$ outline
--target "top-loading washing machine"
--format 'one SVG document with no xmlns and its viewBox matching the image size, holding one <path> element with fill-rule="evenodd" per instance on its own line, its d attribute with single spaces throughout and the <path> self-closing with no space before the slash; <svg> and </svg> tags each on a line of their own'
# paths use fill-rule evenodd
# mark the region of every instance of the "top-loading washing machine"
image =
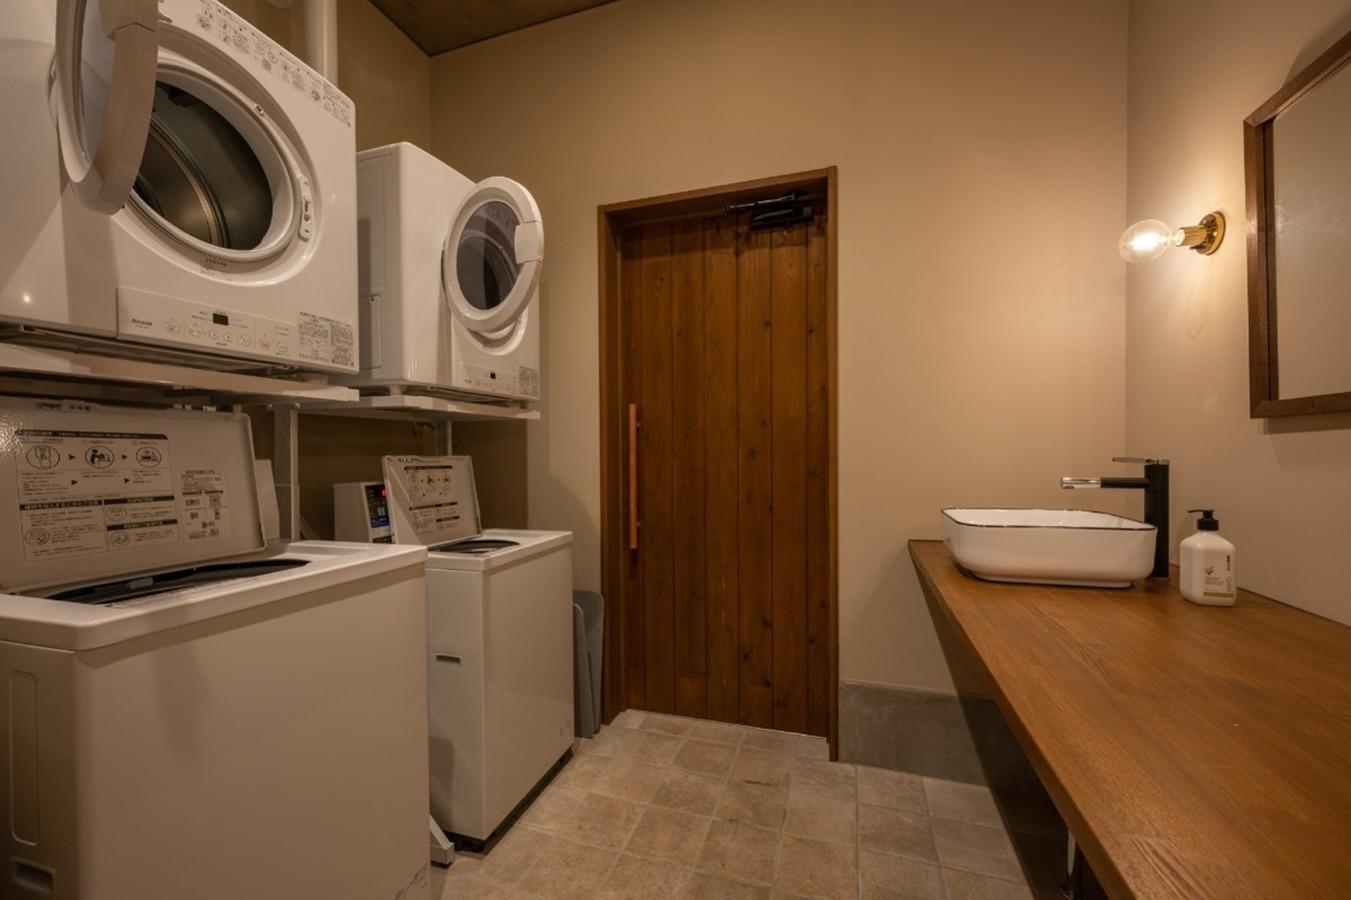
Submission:
<svg viewBox="0 0 1351 900">
<path fill-rule="evenodd" d="M 7 339 L 240 370 L 298 369 L 340 373 L 357 371 L 356 227 L 354 106 L 336 87 L 215 0 L 9 0 L 0 29 L 0 116 L 9 137 L 0 148 L 0 196 L 5 199 L 5 228 L 0 230 L 0 324 Z"/>
<path fill-rule="evenodd" d="M 0 400 L 0 648 L 0 675 L 6 687 L 0 755 L 0 897 L 50 900 L 145 900 L 167 898 L 288 900 L 299 897 L 405 900 L 427 897 L 427 775 L 425 551 L 421 548 L 314 542 L 264 545 L 247 418 L 231 414 L 117 409 L 76 403 Z"/>
<path fill-rule="evenodd" d="M 491 177 L 476 183 L 412 144 L 400 143 L 360 152 L 357 165 L 360 263 L 361 329 L 360 375 L 347 383 L 521 401 L 540 399 L 539 277 L 543 258 L 543 228 L 538 206 L 527 189 L 506 177 Z"/>
<path fill-rule="evenodd" d="M 574 733 L 572 553 L 570 531 L 481 529 L 471 462 L 468 457 L 397 457 L 384 458 L 385 481 L 335 485 L 335 522 L 340 536 L 379 542 L 390 541 L 427 547 L 428 676 L 431 810 L 436 823 L 474 847 L 492 838 L 571 747 Z"/>
</svg>

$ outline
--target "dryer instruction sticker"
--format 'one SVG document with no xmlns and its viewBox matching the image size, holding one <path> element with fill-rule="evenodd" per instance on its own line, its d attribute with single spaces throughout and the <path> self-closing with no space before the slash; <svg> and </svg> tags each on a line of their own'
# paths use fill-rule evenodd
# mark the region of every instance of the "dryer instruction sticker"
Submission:
<svg viewBox="0 0 1351 900">
<path fill-rule="evenodd" d="M 16 466 L 20 528 L 25 559 L 41 561 L 177 543 L 180 537 L 177 497 L 170 461 L 169 439 L 164 434 L 31 429 L 16 430 L 14 452 Z"/>
<path fill-rule="evenodd" d="M 355 332 L 351 324 L 327 317 L 301 311 L 299 315 L 299 358 L 342 366 L 353 366 L 355 342 Z"/>
</svg>

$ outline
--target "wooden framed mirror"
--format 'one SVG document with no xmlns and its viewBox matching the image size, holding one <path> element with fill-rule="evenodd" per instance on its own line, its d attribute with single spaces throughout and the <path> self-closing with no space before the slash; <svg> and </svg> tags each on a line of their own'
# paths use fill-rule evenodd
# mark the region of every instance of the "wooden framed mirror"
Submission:
<svg viewBox="0 0 1351 900">
<path fill-rule="evenodd" d="M 1248 232 L 1250 416 L 1256 418 L 1351 411 L 1351 164 L 1351 32 L 1304 69 L 1244 121 Z"/>
</svg>

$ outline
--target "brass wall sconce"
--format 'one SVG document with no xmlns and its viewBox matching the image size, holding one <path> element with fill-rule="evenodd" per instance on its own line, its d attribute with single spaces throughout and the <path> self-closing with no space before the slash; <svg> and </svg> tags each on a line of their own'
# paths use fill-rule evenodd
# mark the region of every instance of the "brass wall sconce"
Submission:
<svg viewBox="0 0 1351 900">
<path fill-rule="evenodd" d="M 1137 222 L 1124 231 L 1118 243 L 1118 249 L 1122 257 L 1129 262 L 1142 262 L 1160 257 L 1169 247 L 1189 248 L 1204 255 L 1212 255 L 1222 243 L 1225 232 L 1225 217 L 1217 211 L 1204 216 L 1197 225 L 1174 228 L 1159 220 L 1151 219 Z"/>
</svg>

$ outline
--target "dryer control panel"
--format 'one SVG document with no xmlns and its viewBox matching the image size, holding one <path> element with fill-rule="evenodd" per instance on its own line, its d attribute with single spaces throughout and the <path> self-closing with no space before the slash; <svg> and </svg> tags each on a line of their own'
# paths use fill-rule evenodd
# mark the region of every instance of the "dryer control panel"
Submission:
<svg viewBox="0 0 1351 900">
<path fill-rule="evenodd" d="M 126 287 L 118 287 L 118 334 L 134 339 L 168 345 L 199 347 L 231 356 L 252 358 L 268 362 L 351 372 L 355 367 L 355 329 L 352 323 L 313 313 L 300 312 L 298 321 L 293 323 Z"/>
<path fill-rule="evenodd" d="M 334 519 L 336 540 L 366 543 L 393 543 L 387 490 L 383 482 L 350 482 L 334 484 Z"/>
</svg>

